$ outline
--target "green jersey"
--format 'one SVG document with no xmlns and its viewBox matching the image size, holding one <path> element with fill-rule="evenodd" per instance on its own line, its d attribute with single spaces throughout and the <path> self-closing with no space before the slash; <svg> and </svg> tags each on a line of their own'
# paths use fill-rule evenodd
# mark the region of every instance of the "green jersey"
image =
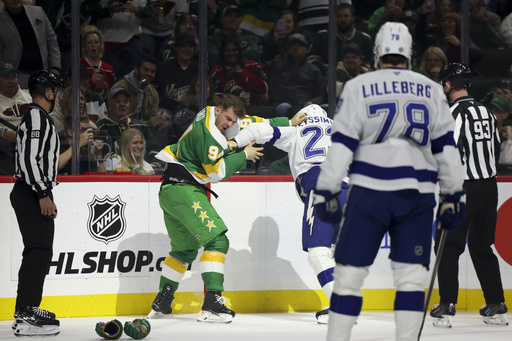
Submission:
<svg viewBox="0 0 512 341">
<path fill-rule="evenodd" d="M 166 147 L 156 155 L 157 158 L 168 163 L 175 163 L 183 165 L 199 184 L 214 183 L 227 179 L 236 172 L 245 169 L 246 165 L 246 152 L 231 153 L 227 143 L 227 139 L 215 125 L 215 106 L 208 106 L 196 115 L 194 120 L 181 137 L 177 143 Z"/>
</svg>

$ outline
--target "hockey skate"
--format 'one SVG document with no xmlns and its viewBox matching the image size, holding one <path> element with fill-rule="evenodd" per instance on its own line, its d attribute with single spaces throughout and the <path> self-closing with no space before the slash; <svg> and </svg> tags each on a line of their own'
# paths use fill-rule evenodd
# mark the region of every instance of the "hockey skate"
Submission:
<svg viewBox="0 0 512 341">
<path fill-rule="evenodd" d="M 318 324 L 328 324 L 329 320 L 329 307 L 327 307 L 323 310 L 319 311 L 315 314 L 317 321 Z"/>
<path fill-rule="evenodd" d="M 452 322 L 452 318 L 456 312 L 454 303 L 439 303 L 441 304 L 436 304 L 434 308 L 430 311 L 430 315 L 433 319 L 433 325 L 436 327 L 451 328 L 453 323 Z"/>
<path fill-rule="evenodd" d="M 162 318 L 163 316 L 171 314 L 172 310 L 171 304 L 172 304 L 174 298 L 173 294 L 173 290 L 169 284 L 165 284 L 161 292 L 158 293 L 152 304 L 152 311 L 148 314 L 147 319 L 155 319 Z"/>
<path fill-rule="evenodd" d="M 508 310 L 504 302 L 499 303 L 493 303 L 484 305 L 480 310 L 480 314 L 483 318 L 484 323 L 491 325 L 508 326 L 508 320 L 506 314 Z"/>
<path fill-rule="evenodd" d="M 14 330 L 14 335 L 19 337 L 22 336 L 38 336 L 42 337 L 47 336 L 54 336 L 60 334 L 60 322 L 55 319 L 55 314 L 37 307 L 24 306 L 15 312 L 15 320 L 12 326 Z"/>
<path fill-rule="evenodd" d="M 196 321 L 201 322 L 224 323 L 231 323 L 235 315 L 235 312 L 225 306 L 230 303 L 222 296 L 220 291 L 207 291 L 205 299 L 202 308 L 202 312 Z"/>
</svg>

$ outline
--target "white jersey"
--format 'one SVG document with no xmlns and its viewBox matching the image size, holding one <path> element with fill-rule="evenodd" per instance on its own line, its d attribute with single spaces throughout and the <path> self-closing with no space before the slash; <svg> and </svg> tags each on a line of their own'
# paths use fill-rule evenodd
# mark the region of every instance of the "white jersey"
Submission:
<svg viewBox="0 0 512 341">
<path fill-rule="evenodd" d="M 454 122 L 441 86 L 419 73 L 400 68 L 388 68 L 363 74 L 347 82 L 341 96 L 334 119 L 333 145 L 323 164 L 316 188 L 320 190 L 328 190 L 332 193 L 338 192 L 347 168 L 351 163 L 350 183 L 354 185 L 381 191 L 392 191 L 408 189 L 415 189 L 422 193 L 431 193 L 435 191 L 437 179 L 440 180 L 441 194 L 451 194 L 462 189 L 464 172 L 453 136 Z"/>
<path fill-rule="evenodd" d="M 332 120 L 325 115 L 312 116 L 308 115 L 307 119 L 300 124 L 294 127 L 273 127 L 266 123 L 252 123 L 242 130 L 236 135 L 235 140 L 240 147 L 247 145 L 254 140 L 259 144 L 268 144 L 276 147 L 289 153 L 289 162 L 292 175 L 294 179 L 314 166 L 319 164 L 324 161 L 328 150 L 331 145 L 332 124 Z"/>
</svg>

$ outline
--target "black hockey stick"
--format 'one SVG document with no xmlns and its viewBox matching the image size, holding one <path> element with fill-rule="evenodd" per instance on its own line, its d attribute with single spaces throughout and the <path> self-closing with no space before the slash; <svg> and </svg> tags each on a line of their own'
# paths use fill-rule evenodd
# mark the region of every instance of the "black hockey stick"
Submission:
<svg viewBox="0 0 512 341">
<path fill-rule="evenodd" d="M 437 230 L 441 229 L 441 233 L 438 250 L 436 258 L 434 265 L 430 283 L 427 293 L 424 309 L 422 321 L 419 331 L 417 340 L 420 341 L 422 331 L 425 321 L 428 310 L 428 308 L 433 289 L 434 284 L 437 272 L 439 267 L 442 254 L 444 249 L 444 245 L 446 240 L 446 230 L 441 228 L 440 222 L 439 221 L 436 228 Z"/>
</svg>

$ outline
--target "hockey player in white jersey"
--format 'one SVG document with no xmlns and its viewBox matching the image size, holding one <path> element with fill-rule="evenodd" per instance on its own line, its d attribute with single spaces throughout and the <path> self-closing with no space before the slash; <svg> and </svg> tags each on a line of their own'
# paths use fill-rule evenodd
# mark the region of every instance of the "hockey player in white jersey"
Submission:
<svg viewBox="0 0 512 341">
<path fill-rule="evenodd" d="M 315 207 L 324 207 L 326 214 L 334 214 L 339 209 L 333 199 L 339 193 L 346 170 L 350 164 L 350 187 L 335 252 L 334 286 L 332 295 L 327 339 L 347 341 L 350 337 L 352 328 L 361 311 L 363 300 L 360 290 L 387 231 L 391 241 L 389 255 L 396 293 L 394 304 L 397 341 L 416 340 L 422 320 L 432 241 L 432 225 L 434 216 L 436 181 L 440 180 L 440 209 L 438 215 L 444 229 L 454 229 L 464 218 L 463 170 L 453 136 L 454 122 L 441 86 L 420 74 L 409 70 L 412 40 L 406 25 L 389 21 L 380 28 L 375 41 L 375 57 L 376 71 L 360 75 L 346 83 L 335 113 L 331 148 L 322 164 L 314 196 Z"/>
<path fill-rule="evenodd" d="M 264 123 L 251 123 L 234 137 L 235 147 L 244 147 L 254 140 L 260 144 L 269 144 L 288 152 L 291 172 L 295 181 L 297 193 L 305 205 L 303 219 L 303 249 L 308 252 L 308 260 L 315 273 L 320 284 L 329 299 L 332 293 L 334 263 L 332 247 L 335 243 L 340 223 L 335 224 L 318 219 L 312 205 L 312 201 L 310 197 L 312 188 L 315 184 L 320 170 L 319 165 L 324 159 L 331 144 L 332 120 L 327 117 L 327 113 L 319 106 L 314 104 L 301 109 L 297 114 L 306 113 L 307 119 L 295 127 L 274 127 Z M 317 322 L 323 324 L 328 323 L 328 308 L 316 313 Z M 343 204 L 346 199 L 347 190 L 342 190 L 337 197 L 339 202 Z M 345 188 L 348 187 L 346 178 Z"/>
</svg>

